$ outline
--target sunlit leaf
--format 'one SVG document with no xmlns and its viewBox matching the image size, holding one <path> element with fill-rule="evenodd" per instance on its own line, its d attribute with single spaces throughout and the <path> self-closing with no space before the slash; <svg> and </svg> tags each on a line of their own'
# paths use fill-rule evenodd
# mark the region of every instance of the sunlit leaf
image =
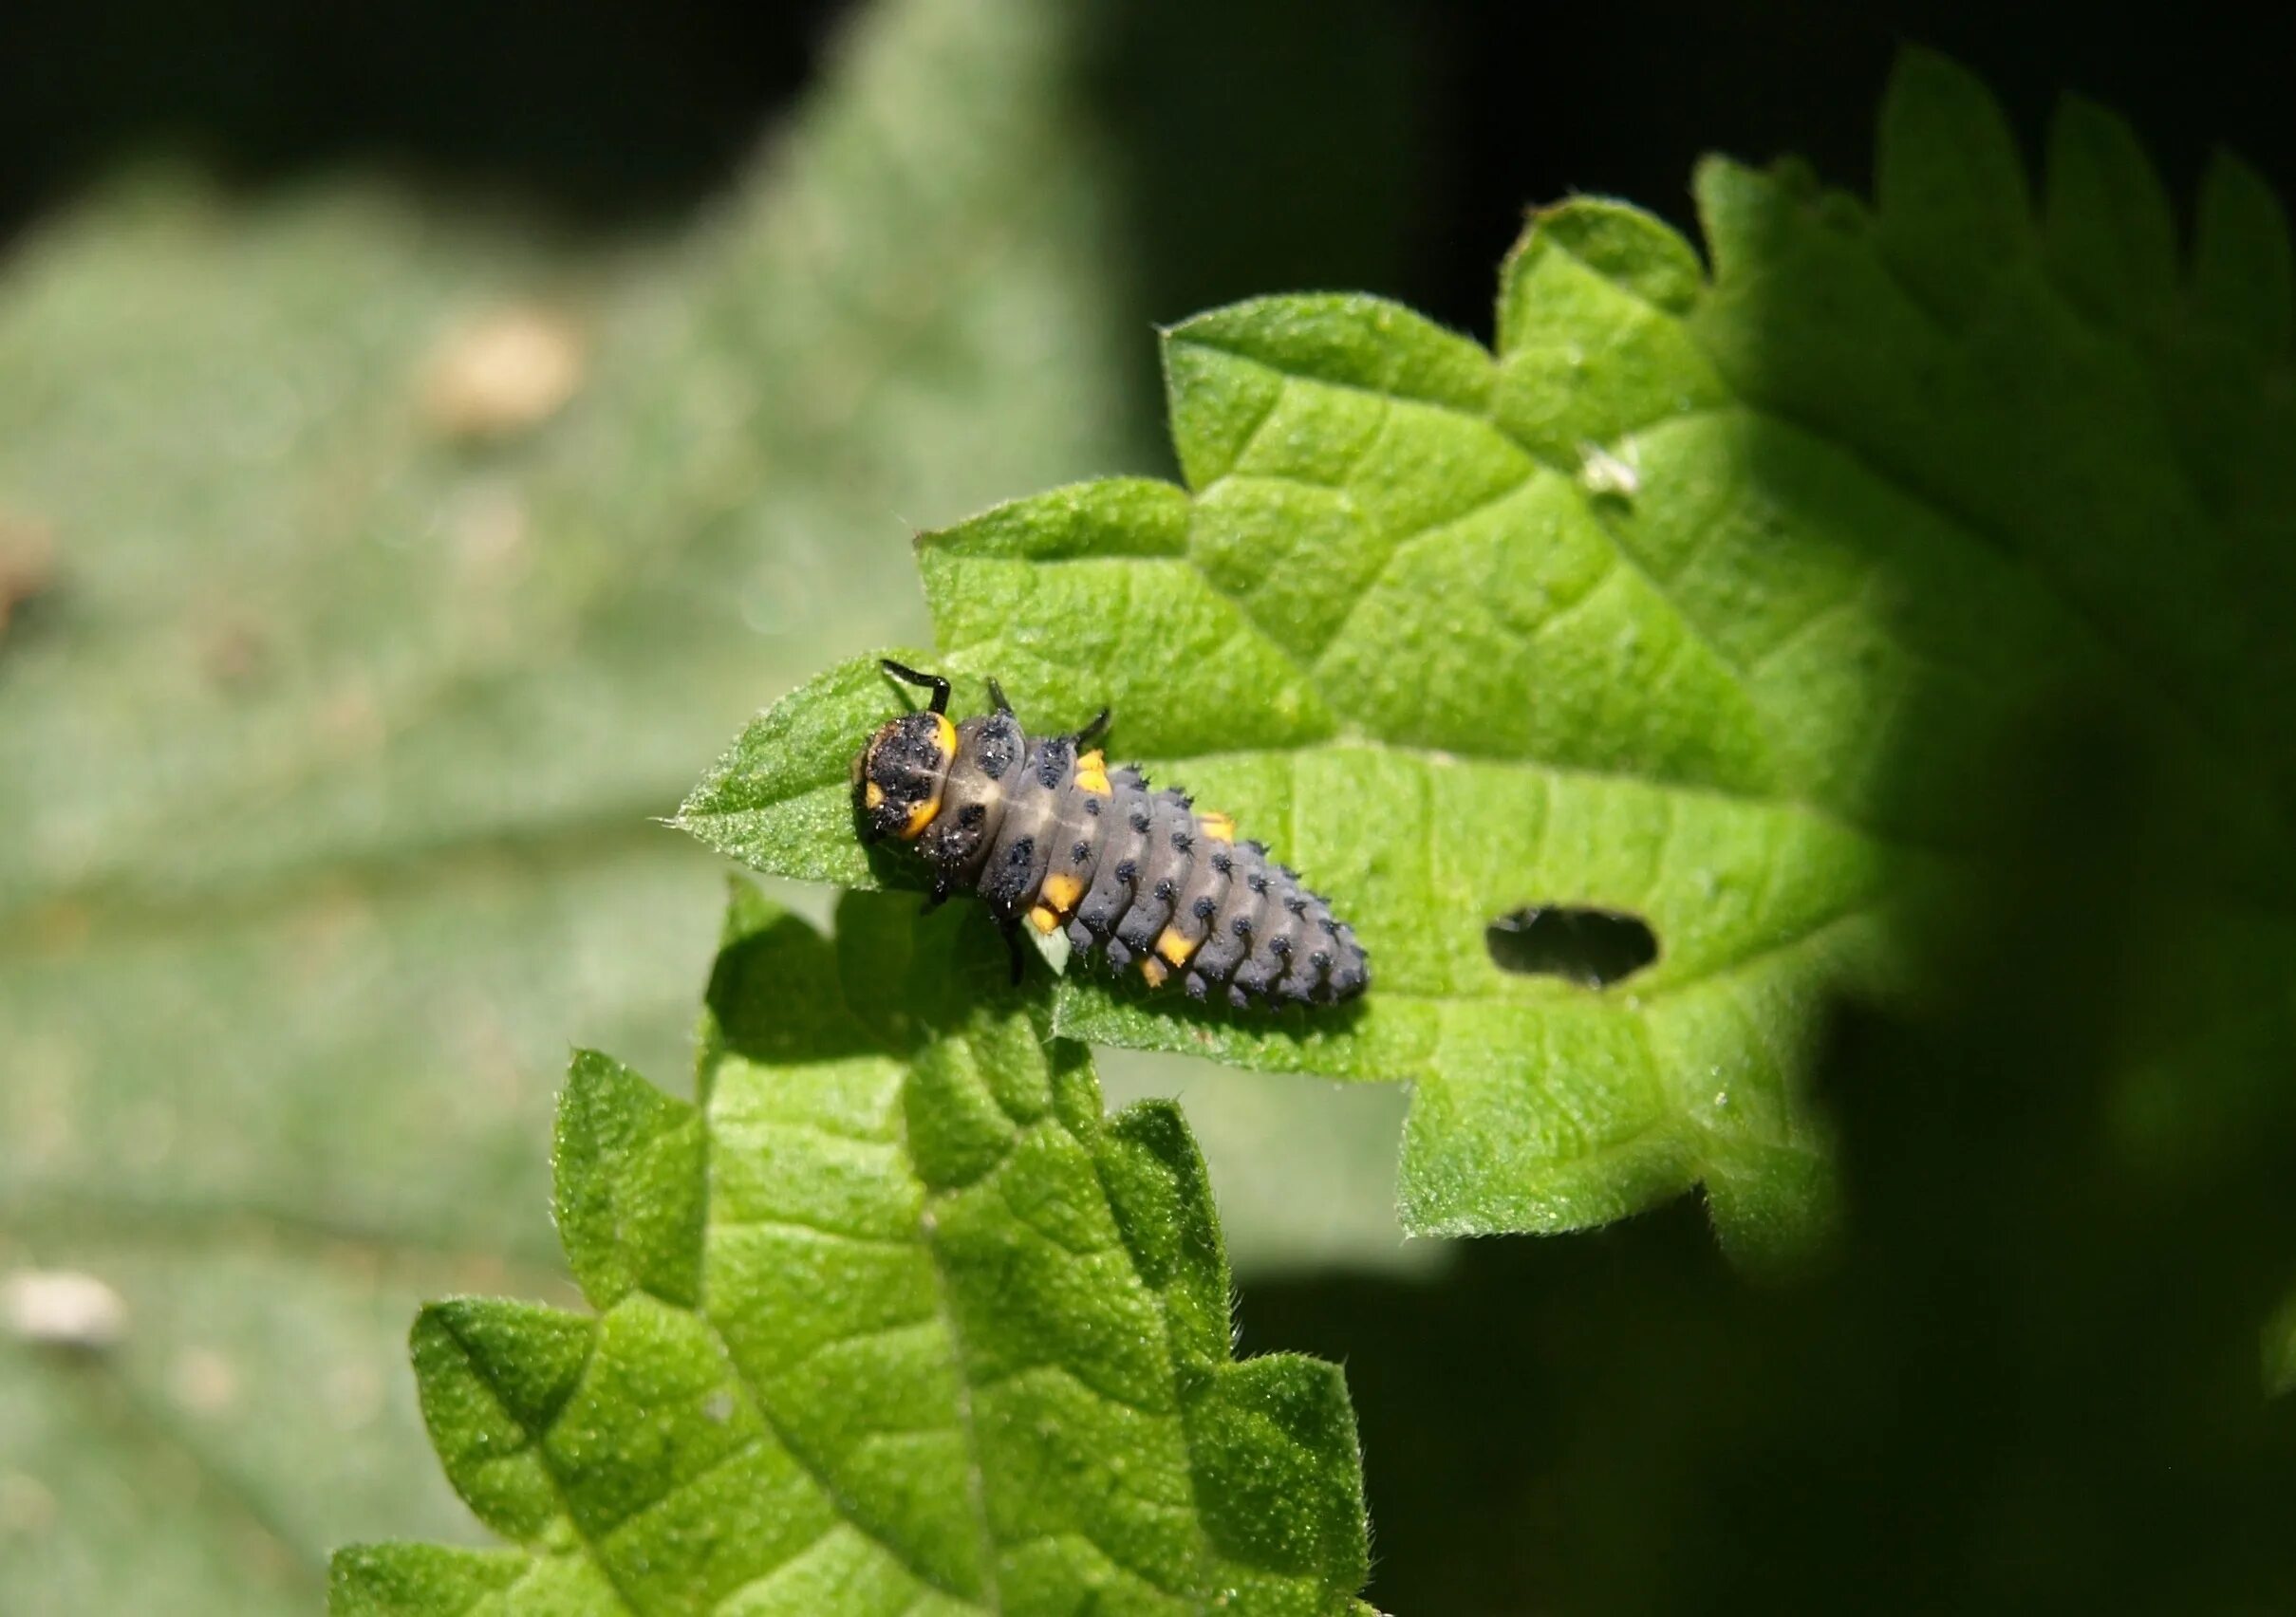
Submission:
<svg viewBox="0 0 2296 1617">
<path fill-rule="evenodd" d="M 2225 972 L 2194 1009 L 2178 1107 L 2205 1107 L 2203 1073 L 2263 1016 L 2287 1032 L 2288 800 L 2296 780 L 2296 642 L 2280 628 L 2296 572 L 2287 344 L 2288 247 L 2277 208 L 2237 164 L 2214 171 L 2189 274 L 2175 261 L 2161 190 L 2122 125 L 2082 102 L 2063 112 L 2039 219 L 2005 122 L 1981 85 L 1933 56 L 1908 55 L 1883 113 L 1877 211 L 1815 186 L 1801 168 L 1707 164 L 1698 190 L 1709 257 L 1628 205 L 1584 198 L 1538 215 L 1503 270 L 1493 350 L 1367 296 L 1279 296 L 1208 313 L 1166 333 L 1171 428 L 1186 487 L 1120 479 L 1060 489 L 921 539 L 942 666 L 1000 679 L 1030 724 L 1053 732 L 1111 704 L 1114 751 L 1229 811 L 1334 899 L 1372 953 L 1376 985 L 1357 1013 L 1233 1018 L 1071 968 L 1055 990 L 1055 1027 L 1073 1037 L 1415 1087 L 1399 1182 L 1406 1226 L 1439 1233 L 1583 1227 L 1703 1185 L 1724 1240 L 1752 1255 L 1806 1243 L 1827 1206 L 1827 1142 L 1801 1089 L 1816 1013 L 1834 989 L 1907 990 L 1896 919 L 1958 867 L 1988 753 L 2010 723 L 2072 693 L 2127 714 L 2179 775 L 2212 783 L 2203 812 L 2167 861 L 2222 906 Z M 685 806 L 683 825 L 760 869 L 820 880 L 918 882 L 917 871 L 863 862 L 841 794 L 849 755 L 902 698 L 859 660 L 814 680 L 758 720 Z M 1640 921 L 1657 955 L 1632 974 L 1507 971 L 1485 941 L 1494 921 L 1556 906 Z"/>
</svg>

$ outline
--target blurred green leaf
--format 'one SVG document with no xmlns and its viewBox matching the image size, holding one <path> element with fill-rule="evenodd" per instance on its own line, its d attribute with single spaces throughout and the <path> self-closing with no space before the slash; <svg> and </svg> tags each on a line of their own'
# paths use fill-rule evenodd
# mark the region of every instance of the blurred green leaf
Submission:
<svg viewBox="0 0 2296 1617">
<path fill-rule="evenodd" d="M 0 1607 L 16 1613 L 308 1611 L 327 1549 L 359 1532 L 450 1536 L 473 1531 L 428 1459 L 394 1340 L 419 1296 L 480 1286 L 567 1295 L 541 1204 L 549 1094 L 569 1036 L 659 1067 L 680 1061 L 719 879 L 715 862 L 657 826 L 709 749 L 769 692 L 833 653 L 922 621 L 901 571 L 905 531 L 1032 486 L 1150 456 L 1114 383 L 1129 311 L 1109 284 L 1111 225 L 1101 158 L 1073 101 L 1076 44 L 1065 8 L 912 0 L 865 13 L 756 173 L 698 227 L 610 248 L 417 203 L 388 185 L 349 180 L 243 200 L 165 169 L 143 173 L 13 244 L 0 294 L 0 1279 L 31 1266 L 94 1274 L 125 1299 L 125 1340 L 98 1353 L 0 1337 Z"/>
<path fill-rule="evenodd" d="M 332 1608 L 342 1614 L 740 1609 L 830 1614 L 885 1609 L 1343 1612 L 1369 1568 L 1353 1418 L 1335 1367 L 1287 1354 L 1231 1362 L 1229 1277 L 1204 1169 L 1176 1106 L 1151 1101 L 1108 1122 L 1083 1047 L 1049 1037 L 1036 1009 L 999 986 L 979 914 L 915 920 L 907 900 L 851 895 L 831 940 L 739 886 L 708 996 L 695 1104 L 672 1101 L 608 1058 L 577 1054 L 559 1112 L 557 1215 L 594 1316 L 470 1297 L 425 1309 L 413 1336 L 424 1411 L 451 1480 L 481 1520 L 532 1552 L 523 1568 L 407 1545 L 347 1550 L 337 1559 Z"/>
<path fill-rule="evenodd" d="M 2063 110 L 2040 221 L 2002 119 L 1980 84 L 1933 56 L 1907 55 L 1884 108 L 1877 214 L 1783 164 L 1768 175 L 1710 161 L 1698 187 L 1714 265 L 1646 214 L 1586 198 L 1537 216 L 1503 272 L 1495 354 L 1382 300 L 1340 295 L 1266 298 L 1184 322 L 1165 341 L 1173 435 L 1187 485 L 1098 481 L 1011 504 L 919 542 L 943 665 L 1001 679 L 1028 723 L 1054 732 L 1111 704 L 1114 750 L 1237 815 L 1353 919 L 1375 966 L 1360 1014 L 1240 1018 L 1070 970 L 1055 992 L 1055 1025 L 1068 1036 L 1343 1077 L 1414 1081 L 1399 1183 L 1406 1225 L 1433 1233 L 1569 1229 L 1618 1217 L 1702 1183 L 1725 1242 L 1762 1256 L 1806 1245 L 1829 1203 L 1827 1143 L 1801 1092 L 1815 1011 L 1832 991 L 1913 988 L 1895 923 L 1963 866 L 1988 747 L 2017 718 L 2076 690 L 2129 715 L 2177 774 L 2215 788 L 2163 857 L 2216 912 L 2225 970 L 2156 1051 L 2155 1110 L 2198 1115 L 2256 1041 L 2288 1035 L 2289 790 L 2296 785 L 2296 643 L 2279 626 L 2296 574 L 2288 375 L 2287 231 L 2268 195 L 2232 163 L 2217 169 L 2188 283 L 2179 284 L 2158 186 L 2122 125 L 2082 102 Z M 754 724 L 681 813 L 687 829 L 765 871 L 855 883 L 916 878 L 863 860 L 843 798 L 849 757 L 902 699 L 860 660 L 814 680 Z M 1484 929 L 1522 908 L 1559 905 L 1633 914 L 1656 933 L 1656 963 L 1606 988 L 1502 969 Z"/>
</svg>

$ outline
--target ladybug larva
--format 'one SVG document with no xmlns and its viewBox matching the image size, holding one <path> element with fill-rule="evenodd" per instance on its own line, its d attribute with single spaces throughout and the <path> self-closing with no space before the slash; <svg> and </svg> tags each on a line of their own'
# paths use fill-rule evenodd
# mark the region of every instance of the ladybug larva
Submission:
<svg viewBox="0 0 2296 1617">
<path fill-rule="evenodd" d="M 1092 743 L 1108 727 L 1107 710 L 1078 733 L 1030 740 L 995 680 L 988 683 L 995 712 L 957 723 L 947 716 L 950 681 L 887 660 L 886 673 L 932 693 L 927 708 L 889 720 L 874 734 L 852 765 L 855 805 L 865 843 L 890 837 L 915 846 L 935 872 L 930 906 L 963 889 L 979 892 L 1013 941 L 1016 981 L 1019 974 L 1018 929 L 1024 923 L 1048 936 L 1064 928 L 1073 949 L 1103 952 L 1112 972 L 1136 964 L 1151 988 L 1178 974 L 1188 994 L 1203 1000 L 1219 984 L 1237 1007 L 1274 1002 L 1329 1004 L 1359 994 L 1369 983 L 1368 959 L 1350 927 L 1259 843 L 1238 840 L 1232 817 L 1200 810 L 1176 790 L 1153 790 L 1135 769 L 1110 766 Z"/>
</svg>

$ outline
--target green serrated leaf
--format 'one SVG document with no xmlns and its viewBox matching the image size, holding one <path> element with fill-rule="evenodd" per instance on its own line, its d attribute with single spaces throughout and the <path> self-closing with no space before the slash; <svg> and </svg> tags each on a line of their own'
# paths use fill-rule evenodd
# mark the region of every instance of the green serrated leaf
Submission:
<svg viewBox="0 0 2296 1617">
<path fill-rule="evenodd" d="M 610 1057 L 588 1051 L 577 1053 L 557 1106 L 555 1221 L 570 1265 L 586 1294 L 605 1308 L 635 1290 L 644 1290 L 666 1302 L 690 1307 L 698 1300 L 703 1204 L 699 1169 L 705 1144 L 701 1121 L 692 1106 L 672 1100 Z"/>
<path fill-rule="evenodd" d="M 1874 246 L 1916 299 L 1951 316 L 1961 316 L 1988 297 L 1993 280 L 2030 251 L 2035 242 L 2025 165 L 2006 116 L 1981 81 L 1940 54 L 1915 47 L 1903 50 L 1883 100 L 1877 139 Z"/>
<path fill-rule="evenodd" d="M 661 1097 L 606 1058 L 579 1054 L 560 1107 L 559 1196 L 569 1248 L 598 1317 L 476 1298 L 433 1305 L 413 1338 L 425 1416 L 453 1485 L 487 1524 L 529 1548 L 522 1564 L 393 1546 L 344 1552 L 332 1583 L 337 1612 L 705 1610 L 828 1614 L 868 1611 L 1349 1612 L 1369 1567 L 1353 1422 L 1336 1367 L 1290 1355 L 1232 1361 L 1227 1265 L 1201 1162 L 1175 1107 L 1148 1102 L 1107 1123 L 1082 1047 L 1046 1035 L 1040 1009 L 1003 989 L 981 918 L 949 911 L 922 921 L 905 898 L 848 897 L 833 941 L 740 886 L 711 985 L 694 1107 Z M 689 1244 L 597 1210 L 683 1205 L 706 1195 L 707 1214 Z M 699 1285 L 682 1303 L 632 1286 L 681 1251 L 699 1260 Z M 668 1158 L 628 1146 L 692 1129 L 700 1148 Z"/>
<path fill-rule="evenodd" d="M 2133 130 L 2117 114 L 2075 96 L 2061 105 L 2050 137 L 2045 239 L 2051 273 L 2076 306 L 2102 324 L 2137 331 L 2169 316 L 2178 279 L 2176 228 L 2168 195 Z"/>
<path fill-rule="evenodd" d="M 1406 1227 L 1438 1233 L 1583 1227 L 1704 1184 L 1724 1241 L 1753 1256 L 1806 1245 L 1828 1203 L 1826 1142 L 1799 1091 L 1816 1010 L 1835 989 L 1907 992 L 1897 920 L 1955 875 L 1974 820 L 1952 784 L 1981 779 L 2006 728 L 2073 691 L 2129 714 L 2178 776 L 2219 783 L 2168 861 L 2198 890 L 2226 896 L 2226 958 L 2287 959 L 2289 899 L 2296 647 L 2277 633 L 2296 487 L 2258 434 L 2287 418 L 2283 354 L 2232 350 L 2167 318 L 2157 188 L 2119 123 L 2077 104 L 2062 120 L 2042 232 L 2004 119 L 1976 82 L 1934 56 L 1908 55 L 1885 108 L 1878 213 L 1825 198 L 1801 175 L 1708 163 L 1698 183 L 1713 273 L 1662 223 L 1611 200 L 1581 199 L 1538 215 L 1503 270 L 1495 353 L 1375 298 L 1265 298 L 1185 322 L 1165 340 L 1173 437 L 1188 489 L 1116 481 L 1054 491 L 920 540 L 943 665 L 1000 678 L 1031 727 L 1053 732 L 1113 706 L 1112 750 L 1236 815 L 1350 916 L 1374 961 L 1374 990 L 1353 1013 L 1244 1019 L 1068 970 L 1053 998 L 1063 1035 L 1334 1076 L 1413 1081 L 1399 1191 Z M 900 700 L 857 660 L 776 705 L 687 802 L 685 827 L 764 871 L 861 873 L 843 787 L 850 755 Z M 1655 931 L 1656 962 L 1601 990 L 1502 969 L 1484 928 L 1524 906 L 1626 911 Z M 2195 294 L 2250 330 L 2287 298 L 2285 237 L 2256 192 L 2220 177 Z"/>
<path fill-rule="evenodd" d="M 2296 270 L 2292 270 L 2289 231 L 2285 209 L 2259 175 L 2234 156 L 2221 151 L 2212 155 L 2202 181 L 2193 250 L 2192 299 L 2200 317 L 2238 341 L 2252 358 L 2282 359 L 2287 349 L 2291 320 L 2296 318 Z"/>
</svg>

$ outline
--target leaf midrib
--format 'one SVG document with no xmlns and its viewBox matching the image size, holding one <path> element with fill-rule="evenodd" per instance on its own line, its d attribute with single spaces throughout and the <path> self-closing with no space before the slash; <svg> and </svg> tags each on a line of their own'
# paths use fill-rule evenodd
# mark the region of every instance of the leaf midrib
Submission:
<svg viewBox="0 0 2296 1617">
<path fill-rule="evenodd" d="M 484 1356 L 475 1350 L 451 1319 L 441 1318 L 441 1326 L 451 1337 L 468 1373 L 485 1387 L 498 1413 L 518 1428 L 555 1500 L 558 1518 L 580 1546 L 620 1608 L 634 1617 L 642 1617 L 640 1607 L 623 1587 L 611 1565 L 581 1524 L 545 1439 L 561 1408 L 555 1408 L 540 1426 L 529 1423 L 513 1407 L 502 1385 L 495 1379 Z M 580 1385 L 596 1355 L 598 1339 L 597 1320 L 593 1319 L 581 1369 L 568 1381 L 568 1389 Z"/>
<path fill-rule="evenodd" d="M 948 1280 L 933 1236 L 933 1191 L 915 1172 L 916 1158 L 911 1152 L 906 1106 L 908 1086 L 915 1081 L 913 1068 L 905 1062 L 903 1079 L 894 1102 L 897 1159 L 920 1186 L 921 1205 L 915 1238 L 932 1273 L 935 1307 L 948 1343 L 961 1438 L 964 1449 L 967 1499 L 980 1557 L 982 1587 L 989 1612 L 1003 1612 L 999 1570 L 999 1550 L 988 1510 L 984 1466 L 974 1413 L 974 1386 L 968 1370 L 964 1337 L 950 1295 Z M 969 1063 L 973 1054 L 968 1044 L 964 1049 Z M 1011 1146 L 998 1161 L 1009 1160 Z"/>
<path fill-rule="evenodd" d="M 915 1560 L 911 1551 L 869 1527 L 856 1502 L 825 1473 L 795 1440 L 734 1351 L 711 1306 L 707 1265 L 702 1265 L 691 1314 L 706 1330 L 722 1363 L 782 1452 L 802 1471 L 841 1520 L 866 1540 L 881 1549 L 919 1586 L 964 1604 L 974 1604 L 974 1597 L 951 1586 Z M 702 1205 L 708 1206 L 719 1144 L 716 1131 L 704 1118 L 700 1167 Z M 965 1434 L 969 1470 L 977 1476 L 980 1465 L 968 1424 Z M 989 1588 L 994 1590 L 994 1563 L 983 1566 Z M 779 1565 L 786 1566 L 805 1552 L 802 1548 Z M 906 1161 L 905 1128 L 901 1134 L 903 1161 Z M 954 1340 L 953 1321 L 943 1321 Z M 991 1604 L 991 1612 L 1001 1611 L 1001 1606 Z"/>
</svg>

